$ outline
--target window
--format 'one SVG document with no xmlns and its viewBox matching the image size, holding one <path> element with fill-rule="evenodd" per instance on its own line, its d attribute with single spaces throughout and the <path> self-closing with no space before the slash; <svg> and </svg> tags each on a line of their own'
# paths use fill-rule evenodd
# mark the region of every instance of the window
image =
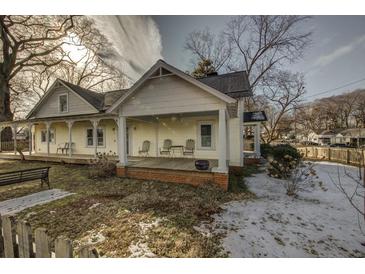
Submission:
<svg viewBox="0 0 365 274">
<path fill-rule="evenodd" d="M 98 128 L 97 131 L 97 146 L 104 146 L 104 129 L 100 128 Z M 88 129 L 87 130 L 87 146 L 94 146 L 93 139 L 93 130 L 94 129 L 90 128 Z"/>
<path fill-rule="evenodd" d="M 61 94 L 63 95 L 59 95 L 59 112 L 64 113 L 64 112 L 68 112 L 68 95 L 66 94 Z"/>
<path fill-rule="evenodd" d="M 199 123 L 199 135 L 198 137 L 199 141 L 199 147 L 202 149 L 213 149 L 213 124 L 210 122 L 203 122 Z"/>
<path fill-rule="evenodd" d="M 55 143 L 55 131 L 54 129 L 50 129 L 49 132 L 49 142 L 51 143 Z M 41 141 L 42 143 L 46 143 L 47 142 L 46 138 L 47 130 L 45 130 L 45 129 L 41 131 Z"/>
</svg>

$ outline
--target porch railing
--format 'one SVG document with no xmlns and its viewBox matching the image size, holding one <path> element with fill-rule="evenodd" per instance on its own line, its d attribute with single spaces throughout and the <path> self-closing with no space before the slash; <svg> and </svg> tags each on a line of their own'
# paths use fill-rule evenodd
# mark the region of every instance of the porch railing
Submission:
<svg viewBox="0 0 365 274">
<path fill-rule="evenodd" d="M 0 151 L 6 152 L 9 151 L 14 151 L 14 142 L 12 141 L 2 141 L 0 144 Z M 17 146 L 23 151 L 28 151 L 29 149 L 29 140 L 17 140 Z"/>
</svg>

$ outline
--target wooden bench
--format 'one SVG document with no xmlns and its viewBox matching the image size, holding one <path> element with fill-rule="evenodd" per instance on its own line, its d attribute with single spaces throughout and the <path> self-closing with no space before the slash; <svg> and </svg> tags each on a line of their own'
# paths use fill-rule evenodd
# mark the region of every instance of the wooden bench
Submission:
<svg viewBox="0 0 365 274">
<path fill-rule="evenodd" d="M 0 186 L 8 185 L 18 183 L 35 180 L 40 179 L 41 181 L 41 186 L 42 188 L 44 183 L 47 183 L 49 189 L 50 189 L 49 176 L 49 171 L 50 167 L 43 167 L 41 168 L 35 168 L 23 170 L 8 172 L 4 173 L 0 173 Z"/>
</svg>

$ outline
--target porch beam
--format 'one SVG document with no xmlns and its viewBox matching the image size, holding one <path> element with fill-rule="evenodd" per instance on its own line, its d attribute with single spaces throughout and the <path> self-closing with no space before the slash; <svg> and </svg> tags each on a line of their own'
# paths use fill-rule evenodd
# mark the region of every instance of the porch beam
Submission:
<svg viewBox="0 0 365 274">
<path fill-rule="evenodd" d="M 16 139 L 17 135 L 17 124 L 14 124 L 11 126 L 13 135 L 14 149 L 14 154 L 18 153 L 17 152 L 17 137 Z"/>
<path fill-rule="evenodd" d="M 261 157 L 260 144 L 260 134 L 261 130 L 260 127 L 260 123 L 259 123 L 255 126 L 254 143 L 255 153 L 257 158 Z"/>
<path fill-rule="evenodd" d="M 72 128 L 74 121 L 67 121 L 66 124 L 67 122 L 68 130 L 68 140 L 69 146 L 68 144 L 69 152 L 69 157 L 72 157 Z"/>
<path fill-rule="evenodd" d="M 218 154 L 219 152 L 218 159 L 218 166 L 217 171 L 220 172 L 224 172 L 224 173 L 228 171 L 227 164 L 227 135 L 226 114 L 226 109 L 222 108 L 223 109 L 219 109 L 219 113 L 218 138 L 219 136 L 218 145 Z"/>
<path fill-rule="evenodd" d="M 95 149 L 94 154 L 95 158 L 97 155 L 97 129 L 99 124 L 99 120 L 97 119 L 95 120 L 91 120 L 91 121 L 93 128 L 93 144 Z"/>
<path fill-rule="evenodd" d="M 32 147 L 33 141 L 32 128 L 33 124 L 31 123 L 29 123 L 28 126 L 28 131 L 29 147 L 29 155 L 32 155 Z"/>
<path fill-rule="evenodd" d="M 45 122 L 46 128 L 46 136 L 47 152 L 48 157 L 50 154 L 50 139 L 49 141 L 50 129 L 51 123 L 49 122 Z"/>
<path fill-rule="evenodd" d="M 240 158 L 240 166 L 243 167 L 244 165 L 244 125 L 243 126 L 244 121 L 243 117 L 244 113 L 244 101 L 242 97 L 238 102 L 238 108 L 237 108 L 239 120 L 239 140 Z"/>
<path fill-rule="evenodd" d="M 2 126 L 0 126 L 0 152 L 2 152 L 2 130 L 5 128 Z"/>
<path fill-rule="evenodd" d="M 122 166 L 127 166 L 128 162 L 127 155 L 127 150 L 126 129 L 126 117 L 124 116 L 119 116 L 118 123 L 118 149 L 119 165 Z"/>
</svg>

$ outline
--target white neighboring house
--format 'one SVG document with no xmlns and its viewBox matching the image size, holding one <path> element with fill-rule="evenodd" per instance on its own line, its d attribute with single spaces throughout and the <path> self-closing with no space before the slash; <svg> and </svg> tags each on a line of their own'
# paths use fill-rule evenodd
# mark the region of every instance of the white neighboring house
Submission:
<svg viewBox="0 0 365 274">
<path fill-rule="evenodd" d="M 210 176 L 222 175 L 227 180 L 228 166 L 243 166 L 243 98 L 252 95 L 246 72 L 242 71 L 228 74 L 208 76 L 200 79 L 196 79 L 159 59 L 130 89 L 97 93 L 58 79 L 30 112 L 25 120 L 0 123 L 1 127 L 11 126 L 14 130 L 21 125 L 28 126 L 32 136 L 28 153 L 41 160 L 50 160 L 49 157 L 57 155 L 57 159 L 67 162 L 73 159 L 93 159 L 98 152 L 116 154 L 120 176 L 126 175 L 126 169 L 133 165 L 132 158 L 137 156 L 206 159 L 211 160 Z M 164 144 L 167 139 L 172 141 L 171 151 L 166 155 L 161 153 L 164 149 Z M 193 140 L 193 153 L 184 154 L 187 148 L 187 140 Z M 131 167 L 128 174 L 137 173 Z M 179 170 L 179 165 L 175 165 L 174 170 Z M 169 169 L 165 165 L 160 169 Z M 156 175 L 158 180 L 162 179 Z"/>
</svg>

